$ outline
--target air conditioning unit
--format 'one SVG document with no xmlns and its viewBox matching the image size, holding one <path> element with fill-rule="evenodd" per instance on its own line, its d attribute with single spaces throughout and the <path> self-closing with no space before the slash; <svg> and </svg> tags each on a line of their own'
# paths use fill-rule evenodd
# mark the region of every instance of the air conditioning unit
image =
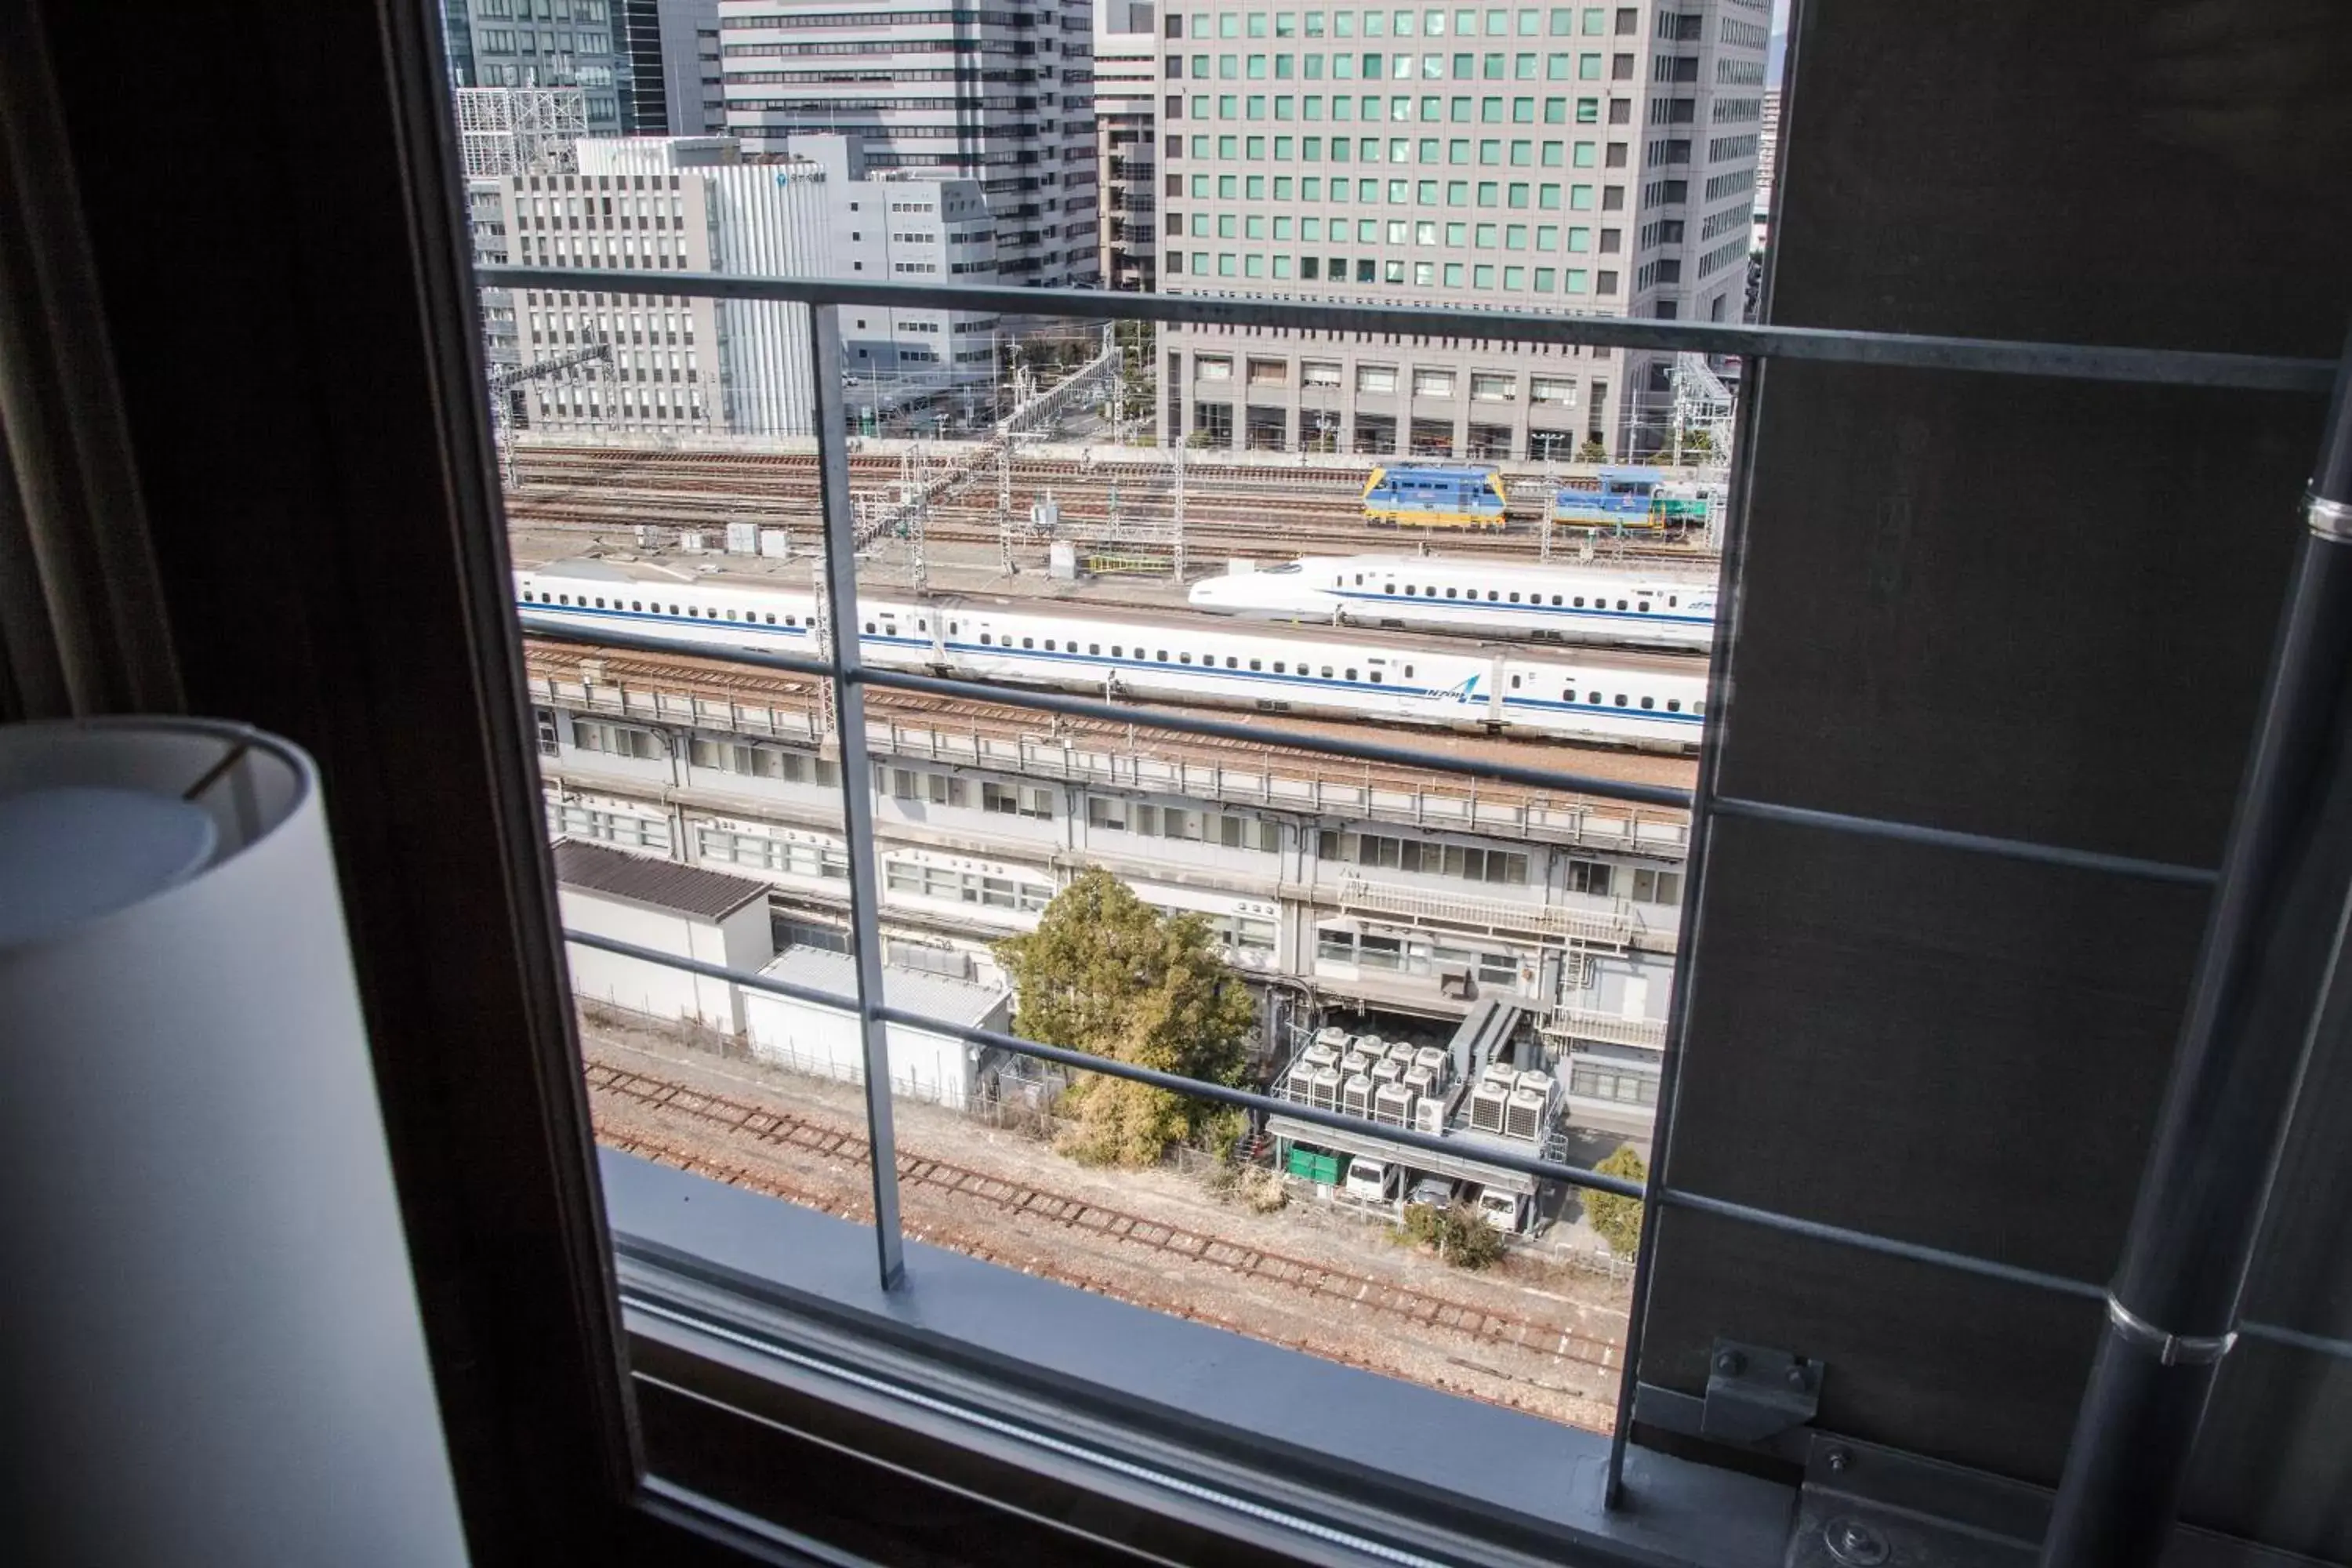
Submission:
<svg viewBox="0 0 2352 1568">
<path fill-rule="evenodd" d="M 1333 1026 L 1321 1028 L 1316 1034 L 1312 1042 L 1315 1047 L 1328 1048 L 1336 1060 L 1337 1054 L 1346 1048 L 1349 1037 L 1345 1029 Z"/>
<path fill-rule="evenodd" d="M 1320 1067 L 1312 1074 L 1309 1103 L 1319 1109 L 1337 1110 L 1341 1081 L 1341 1075 L 1336 1067 Z"/>
<path fill-rule="evenodd" d="M 1417 1095 L 1428 1098 L 1434 1098 L 1442 1085 L 1425 1064 L 1417 1063 L 1406 1070 L 1402 1080 L 1406 1088 Z"/>
<path fill-rule="evenodd" d="M 1406 1126 L 1411 1124 L 1418 1096 L 1400 1083 L 1391 1081 L 1377 1087 L 1374 1094 L 1372 1117 L 1375 1121 L 1391 1126 Z"/>
<path fill-rule="evenodd" d="M 1392 1058 L 1385 1058 L 1372 1064 L 1370 1075 L 1376 1086 L 1400 1084 L 1405 1070 L 1403 1066 Z"/>
<path fill-rule="evenodd" d="M 1555 1080 L 1549 1075 L 1534 1071 L 1521 1071 L 1517 1078 L 1517 1087 L 1520 1091 L 1536 1093 L 1549 1099 L 1552 1091 Z"/>
<path fill-rule="evenodd" d="M 1356 1038 L 1354 1045 L 1356 1049 L 1374 1058 L 1381 1056 L 1385 1052 L 1386 1043 L 1380 1036 L 1368 1034 Z"/>
<path fill-rule="evenodd" d="M 1508 1089 L 1490 1079 L 1477 1083 L 1470 1096 L 1469 1114 L 1471 1127 L 1476 1131 L 1496 1133 L 1503 1132 L 1510 1094 Z"/>
<path fill-rule="evenodd" d="M 1385 1051 L 1387 1058 L 1404 1066 L 1410 1066 L 1417 1058 L 1417 1049 L 1409 1041 L 1397 1040 L 1388 1042 Z"/>
<path fill-rule="evenodd" d="M 1419 1131 L 1433 1134 L 1442 1134 L 1444 1130 L 1445 1106 L 1443 1099 L 1433 1096 L 1415 1098 L 1412 1114 L 1412 1125 Z"/>
<path fill-rule="evenodd" d="M 1302 1060 L 1293 1066 L 1284 1081 L 1284 1097 L 1298 1103 L 1311 1103 L 1313 1080 L 1318 1068 Z"/>
<path fill-rule="evenodd" d="M 1509 1094 L 1504 1130 L 1507 1136 L 1531 1141 L 1540 1138 L 1549 1101 L 1545 1095 L 1521 1089 Z"/>
<path fill-rule="evenodd" d="M 1369 1073 L 1374 1058 L 1360 1050 L 1351 1049 L 1343 1058 L 1339 1065 L 1343 1073 L 1350 1076 Z"/>
<path fill-rule="evenodd" d="M 1451 1057 L 1444 1047 L 1431 1046 L 1420 1047 L 1414 1054 L 1415 1066 L 1427 1069 L 1431 1073 L 1435 1083 L 1442 1086 L 1451 1080 Z"/>
<path fill-rule="evenodd" d="M 1314 1068 L 1336 1067 L 1339 1059 L 1338 1049 L 1318 1043 L 1308 1047 L 1300 1058 L 1303 1064 Z"/>
<path fill-rule="evenodd" d="M 1343 1086 L 1339 1109 L 1349 1114 L 1367 1118 L 1370 1115 L 1374 1089 L 1373 1080 L 1366 1074 L 1359 1073 L 1348 1078 Z"/>
</svg>

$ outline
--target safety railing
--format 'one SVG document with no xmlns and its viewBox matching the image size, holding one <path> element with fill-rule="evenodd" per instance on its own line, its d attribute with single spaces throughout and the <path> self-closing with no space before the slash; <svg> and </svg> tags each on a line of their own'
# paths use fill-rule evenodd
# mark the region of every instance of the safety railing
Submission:
<svg viewBox="0 0 2352 1568">
<path fill-rule="evenodd" d="M 761 300 L 807 307 L 825 548 L 824 584 L 834 626 L 856 626 L 854 522 L 848 477 L 839 305 L 846 305 L 1357 333 L 1740 356 L 1752 367 L 1777 359 L 1911 370 L 2326 395 L 2338 374 L 2334 363 L 2275 356 L 1546 312 L 1370 304 L 1297 297 L 1121 293 L 559 267 L 478 268 L 485 288 Z M 829 680 L 835 690 L 859 1015 L 862 1025 L 877 1261 L 886 1289 L 904 1278 L 886 1026 L 912 1026 L 1015 1055 L 1361 1135 L 1361 1120 L 895 1008 L 883 1001 L 877 884 L 864 694 L 869 687 L 1021 706 L 1071 715 L 1692 812 L 1686 886 L 1703 887 L 1709 813 L 1787 816 L 1792 808 L 1712 797 L 1707 784 L 1729 694 L 1723 683 L 1733 616 L 1718 621 L 1697 792 L 1629 783 L 1493 757 L 1237 723 L 1200 714 L 863 666 L 856 636 L 839 637 L 829 658 L 749 652 L 716 656 Z M 2105 1286 L 1715 1198 L 1674 1185 L 1668 1166 L 1686 998 L 1678 984 L 1665 1028 L 1654 1158 L 1647 1183 L 1633 1184 L 1535 1155 L 1481 1151 L 1485 1163 L 1572 1187 L 1631 1196 L 1821 1241 L 2077 1298 L 2107 1300 Z M 2213 872 L 1838 814 L 1802 812 L 1814 827 L 2176 881 L 2212 881 Z M 1605 1497 L 1618 1504 L 1652 1271 L 1654 1227 L 1646 1227 L 1636 1270 Z M 568 941 L 820 1005 L 840 1008 L 841 998 L 762 976 L 570 931 Z M 1724 570 L 1736 572 L 1754 434 L 1753 374 L 1740 398 Z M 552 640 L 669 653 L 670 644 L 522 616 L 525 632 Z M 2239 1331 L 2352 1359 L 2352 1344 L 2247 1323 Z M 1381 1126 L 1376 1135 L 1403 1149 L 1449 1155 L 1444 1136 Z M 1698 899 L 1685 900 L 1679 944 L 1687 946 Z"/>
</svg>

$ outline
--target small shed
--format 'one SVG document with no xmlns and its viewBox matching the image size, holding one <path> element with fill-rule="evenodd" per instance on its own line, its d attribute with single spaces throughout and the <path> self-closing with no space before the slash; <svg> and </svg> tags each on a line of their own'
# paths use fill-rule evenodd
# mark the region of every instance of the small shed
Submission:
<svg viewBox="0 0 2352 1568">
<path fill-rule="evenodd" d="M 767 883 L 571 839 L 554 845 L 560 906 L 565 926 L 673 955 L 757 972 L 774 954 Z M 574 995 L 657 1016 L 696 1022 L 734 1036 L 745 1027 L 740 991 L 734 984 L 572 943 L 567 948 Z"/>
<path fill-rule="evenodd" d="M 810 947 L 793 947 L 777 955 L 764 969 L 771 977 L 840 997 L 843 1006 L 833 1009 L 754 990 L 744 994 L 748 1033 L 753 1056 L 790 1069 L 862 1082 L 864 1054 L 856 1012 L 855 963 L 850 955 Z M 893 1093 L 962 1109 L 971 1102 L 995 1065 L 994 1053 L 951 1035 L 893 1023 L 886 1028 Z M 1010 1023 L 1011 990 L 898 964 L 883 964 L 883 991 L 887 1004 L 962 1026 L 1004 1032 Z"/>
</svg>

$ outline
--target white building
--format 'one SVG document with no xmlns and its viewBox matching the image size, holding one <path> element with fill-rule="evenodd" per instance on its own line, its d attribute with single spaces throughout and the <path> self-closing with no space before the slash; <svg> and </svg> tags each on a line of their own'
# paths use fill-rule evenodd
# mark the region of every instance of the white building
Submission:
<svg viewBox="0 0 2352 1568">
<path fill-rule="evenodd" d="M 719 0 L 719 45 L 728 128 L 754 153 L 781 153 L 812 133 L 838 132 L 862 138 L 870 167 L 929 177 L 981 181 L 992 219 L 996 262 L 1006 281 L 1042 287 L 1084 286 L 1097 277 L 1097 155 L 1090 95 L 1092 0 L 992 10 L 791 7 L 762 0 Z"/>
<path fill-rule="evenodd" d="M 1742 316 L 1769 0 L 1674 0 L 1666 5 L 1269 13 L 1237 0 L 1160 12 L 1160 290 L 1531 312 L 1735 321 Z M 1195 326 L 1163 330 L 1161 435 L 1237 447 L 1523 460 L 1568 458 L 1590 437 L 1616 456 L 1655 448 L 1670 401 L 1667 357 L 1461 340 Z"/>
<path fill-rule="evenodd" d="M 640 271 L 699 270 L 744 275 L 996 281 L 988 212 L 977 181 L 883 175 L 869 179 L 853 139 L 814 135 L 797 139 L 793 155 L 745 163 L 740 142 L 729 137 L 593 139 L 577 143 L 578 173 L 511 174 L 502 184 L 507 252 L 517 263 Z M 813 428 L 814 395 L 805 310 L 796 304 L 665 296 L 651 277 L 645 293 L 524 291 L 515 309 L 514 338 L 522 364 L 572 353 L 600 340 L 612 348 L 610 365 L 557 382 L 529 384 L 527 417 L 538 428 L 803 436 Z M 852 407 L 947 406 L 954 388 L 990 380 L 995 317 L 970 312 L 843 308 L 844 377 Z"/>
<path fill-rule="evenodd" d="M 766 963 L 774 950 L 766 883 L 740 877 L 646 858 L 592 844 L 563 840 L 553 847 L 561 912 L 565 926 L 675 956 L 732 968 L 756 970 Z M 574 995 L 656 1017 L 690 1021 L 733 1035 L 744 1029 L 742 1001 L 734 984 L 573 943 L 568 951 Z"/>
<path fill-rule="evenodd" d="M 763 968 L 769 977 L 838 996 L 844 1005 L 830 1008 L 757 990 L 744 992 L 745 1026 L 753 1056 L 794 1071 L 863 1082 L 865 1058 L 860 1019 L 855 1011 L 855 962 L 848 954 L 796 945 L 785 950 Z M 899 1096 L 924 1100 L 961 1110 L 976 1099 L 993 1054 L 954 1036 L 894 1024 L 886 1028 L 892 1091 Z M 1010 991 L 891 963 L 883 966 L 883 995 L 887 1004 L 966 1026 L 1003 1032 L 1009 1028 Z"/>
</svg>

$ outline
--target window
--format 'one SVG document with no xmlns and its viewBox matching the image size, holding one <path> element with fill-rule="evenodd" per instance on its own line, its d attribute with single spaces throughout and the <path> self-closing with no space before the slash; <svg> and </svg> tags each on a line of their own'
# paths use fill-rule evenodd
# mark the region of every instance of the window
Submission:
<svg viewBox="0 0 2352 1568">
<path fill-rule="evenodd" d="M 1415 396 L 1440 398 L 1449 398 L 1454 395 L 1454 379 L 1452 371 L 1415 370 L 1412 378 L 1412 390 Z"/>
<path fill-rule="evenodd" d="M 1359 394 L 1382 394 L 1392 395 L 1397 390 L 1396 369 L 1392 366 L 1359 365 L 1356 389 Z"/>
<path fill-rule="evenodd" d="M 1474 401 L 1493 402 L 1515 402 L 1517 395 L 1517 376 L 1508 374 L 1473 372 L 1471 378 L 1471 395 Z"/>
</svg>

